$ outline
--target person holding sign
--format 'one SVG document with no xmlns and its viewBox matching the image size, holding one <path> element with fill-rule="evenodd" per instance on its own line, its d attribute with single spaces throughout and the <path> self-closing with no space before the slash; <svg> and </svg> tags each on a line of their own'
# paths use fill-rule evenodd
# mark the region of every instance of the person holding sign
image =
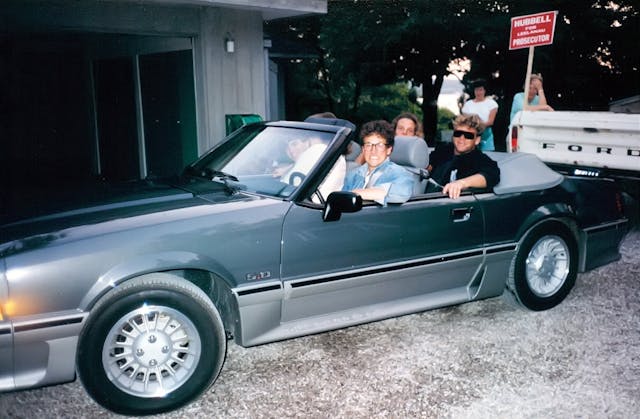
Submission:
<svg viewBox="0 0 640 419">
<path fill-rule="evenodd" d="M 530 82 L 528 91 L 527 106 L 526 110 L 532 110 L 553 111 L 554 109 L 548 105 L 543 86 L 543 78 L 541 74 L 534 74 L 536 73 L 530 75 Z M 514 95 L 510 115 L 510 121 L 512 121 L 515 115 L 524 108 L 524 92 L 521 92 Z"/>
</svg>

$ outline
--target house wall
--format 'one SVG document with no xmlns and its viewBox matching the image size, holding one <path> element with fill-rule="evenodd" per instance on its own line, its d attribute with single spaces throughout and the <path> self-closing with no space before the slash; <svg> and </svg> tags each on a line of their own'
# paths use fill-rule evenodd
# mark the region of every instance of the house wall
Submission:
<svg viewBox="0 0 640 419">
<path fill-rule="evenodd" d="M 145 145 L 149 140 L 156 150 L 176 135 L 160 123 L 154 125 L 156 136 L 147 135 L 144 124 L 150 113 L 144 112 L 139 75 L 139 63 L 149 59 L 149 55 L 190 50 L 194 66 L 185 65 L 184 70 L 193 72 L 195 118 L 189 118 L 189 141 L 181 140 L 191 156 L 197 141 L 197 154 L 202 154 L 226 136 L 225 116 L 231 114 L 256 114 L 265 119 L 282 118 L 283 97 L 272 98 L 270 92 L 282 93 L 281 76 L 276 70 L 269 78 L 269 57 L 263 39 L 263 20 L 312 13 L 327 13 L 327 0 L 0 0 L 0 46 L 4 53 L 0 55 L 0 87 L 4 94 L 0 102 L 0 164 L 0 202 L 5 190 L 38 182 L 83 181 L 97 178 L 111 180 L 103 164 L 115 161 L 103 148 L 106 143 L 119 154 L 138 160 L 140 178 L 149 175 Z M 129 58 L 136 75 L 129 76 L 125 69 L 108 79 L 115 84 L 104 86 L 107 97 L 113 99 L 112 113 L 100 111 L 97 106 L 95 71 L 107 61 L 120 62 Z M 187 118 L 159 113 L 164 119 L 152 119 L 151 123 L 172 121 L 182 129 Z M 168 87 L 183 93 L 181 81 L 188 79 L 180 67 L 173 85 Z M 118 100 L 130 92 L 135 99 L 134 107 L 118 106 Z M 234 53 L 225 52 L 224 41 L 229 34 L 235 41 Z M 117 130 L 109 138 L 99 126 L 126 130 L 126 137 Z M 167 152 L 176 167 L 183 162 L 178 153 Z M 126 177 L 130 174 L 118 166 L 110 171 Z M 194 107 L 178 105 L 180 111 Z M 172 77 L 165 67 L 163 75 Z M 197 134 L 192 134 L 194 123 Z"/>
<path fill-rule="evenodd" d="M 225 114 L 259 114 L 262 118 L 266 118 L 266 94 L 265 90 L 266 74 L 264 62 L 262 22 L 261 13 L 213 8 L 202 10 L 200 17 L 200 32 L 194 40 L 194 52 L 196 79 L 196 90 L 199 126 L 198 131 L 199 149 L 203 151 L 209 148 L 223 138 L 225 133 Z M 228 33 L 235 41 L 235 52 L 229 53 L 224 50 L 224 40 Z"/>
<path fill-rule="evenodd" d="M 221 2 L 225 5 L 243 7 L 236 9 L 206 6 L 216 2 L 184 2 L 188 5 L 175 6 L 167 2 L 101 2 L 55 0 L 47 1 L 4 0 L 0 10 L 0 19 L 8 23 L 8 30 L 15 33 L 46 32 L 72 34 L 82 39 L 87 47 L 87 59 L 130 54 L 169 51 L 189 45 L 193 45 L 198 141 L 198 153 L 202 153 L 225 137 L 225 114 L 257 114 L 265 119 L 267 106 L 266 90 L 267 74 L 265 69 L 262 26 L 263 20 L 263 11 L 250 5 L 265 6 L 250 2 Z M 231 34 L 235 42 L 235 52 L 227 53 L 223 47 L 226 34 Z M 192 5 L 198 3 L 204 6 Z"/>
</svg>

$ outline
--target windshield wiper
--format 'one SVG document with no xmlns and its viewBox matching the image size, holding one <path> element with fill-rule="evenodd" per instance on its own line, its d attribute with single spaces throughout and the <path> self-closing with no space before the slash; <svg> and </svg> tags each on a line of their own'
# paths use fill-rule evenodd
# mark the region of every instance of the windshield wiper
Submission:
<svg viewBox="0 0 640 419">
<path fill-rule="evenodd" d="M 217 179 L 221 180 L 229 194 L 232 195 L 236 193 L 238 189 L 235 187 L 229 184 L 229 180 L 236 182 L 238 182 L 238 178 L 236 176 L 221 171 L 209 169 L 207 167 L 207 171 L 210 175 L 211 180 Z"/>
<path fill-rule="evenodd" d="M 238 181 L 237 177 L 231 174 L 221 171 L 212 169 L 208 167 L 204 167 L 200 169 L 196 169 L 196 168 L 192 166 L 188 166 L 185 171 L 190 175 L 201 177 L 211 180 L 218 178 L 221 180 L 227 180 Z"/>
<path fill-rule="evenodd" d="M 217 170 L 207 169 L 208 174 L 209 173 L 211 181 L 212 179 L 218 178 L 223 181 L 230 180 L 237 182 L 238 182 L 238 178 L 235 176 L 231 174 Z"/>
<path fill-rule="evenodd" d="M 236 193 L 238 189 L 227 182 L 230 180 L 235 182 L 239 181 L 237 177 L 231 174 L 221 171 L 212 169 L 208 167 L 204 167 L 200 169 L 197 169 L 191 166 L 188 166 L 186 172 L 191 175 L 204 178 L 210 180 L 218 179 L 224 184 L 227 190 L 231 194 Z"/>
</svg>

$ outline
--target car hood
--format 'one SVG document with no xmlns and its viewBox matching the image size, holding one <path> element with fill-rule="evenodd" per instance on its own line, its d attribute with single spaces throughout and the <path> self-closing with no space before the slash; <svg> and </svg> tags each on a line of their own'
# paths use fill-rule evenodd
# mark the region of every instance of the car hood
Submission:
<svg viewBox="0 0 640 419">
<path fill-rule="evenodd" d="M 254 200 L 259 198 L 229 189 L 223 183 L 187 178 L 177 178 L 158 181 L 141 181 L 113 184 L 90 184 L 51 188 L 44 190 L 23 189 L 14 193 L 13 198 L 4 202 L 0 217 L 0 244 L 19 239 L 71 227 L 89 224 L 96 224 L 104 221 L 195 206 L 210 205 L 233 201 Z"/>
</svg>

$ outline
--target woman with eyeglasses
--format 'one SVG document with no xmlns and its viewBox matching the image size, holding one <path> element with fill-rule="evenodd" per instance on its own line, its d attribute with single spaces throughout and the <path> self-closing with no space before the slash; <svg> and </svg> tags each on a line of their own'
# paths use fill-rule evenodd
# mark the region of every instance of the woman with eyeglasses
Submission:
<svg viewBox="0 0 640 419">
<path fill-rule="evenodd" d="M 454 128 L 452 142 L 439 144 L 434 151 L 430 153 L 429 168 L 431 178 L 438 186 L 430 182 L 426 192 L 436 191 L 442 186 L 442 192 L 455 200 L 460 196 L 462 191 L 470 188 L 491 189 L 500 181 L 500 171 L 497 163 L 477 148 L 480 143 L 482 131 L 484 127 L 480 118 L 476 114 L 471 115 L 459 115 L 453 122 Z"/>
<path fill-rule="evenodd" d="M 394 163 L 389 159 L 393 149 L 394 141 L 394 132 L 391 124 L 383 120 L 366 122 L 361 128 L 360 135 L 362 142 L 362 153 L 364 157 L 365 163 L 347 173 L 343 187 L 343 191 L 351 191 L 359 195 L 365 200 L 371 200 L 383 205 L 390 203 L 402 203 L 408 201 L 413 192 L 413 180 L 411 174 L 401 166 Z"/>
<path fill-rule="evenodd" d="M 423 138 L 424 136 L 421 124 L 418 117 L 414 114 L 409 112 L 402 112 L 393 119 L 391 123 L 394 132 L 394 136 L 406 136 L 410 137 Z M 357 164 L 361 165 L 365 163 L 364 153 L 360 153 L 355 160 Z"/>
</svg>

